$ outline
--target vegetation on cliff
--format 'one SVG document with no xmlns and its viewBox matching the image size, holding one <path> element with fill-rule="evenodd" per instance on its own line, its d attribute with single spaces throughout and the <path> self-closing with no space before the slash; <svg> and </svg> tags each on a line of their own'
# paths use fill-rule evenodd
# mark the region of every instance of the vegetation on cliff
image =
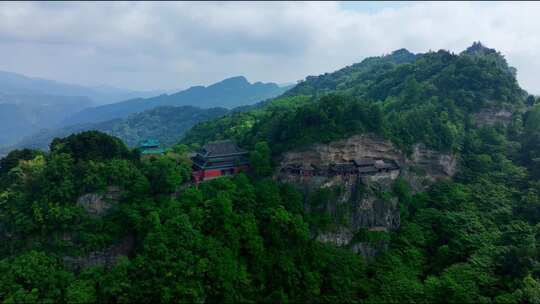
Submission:
<svg viewBox="0 0 540 304">
<path fill-rule="evenodd" d="M 262 178 L 250 178 L 244 175 L 216 180 L 194 187 L 180 188 L 190 177 L 190 167 L 185 155 L 172 154 L 140 160 L 117 139 L 98 132 L 87 132 L 54 141 L 50 154 L 13 151 L 5 160 L 9 165 L 1 174 L 2 185 L 0 197 L 0 237 L 4 245 L 0 250 L 0 300 L 8 302 L 171 302 L 253 302 L 263 300 L 269 302 L 303 302 L 307 301 L 348 302 L 358 298 L 363 290 L 358 286 L 364 267 L 361 258 L 349 251 L 316 242 L 310 238 L 309 228 L 304 220 L 301 195 L 290 187 Z M 120 258 L 111 269 L 101 265 L 85 268 L 80 273 L 65 263 L 67 256 L 86 256 L 114 244 L 125 235 L 134 236 L 136 240 L 127 257 Z M 84 193 L 103 193 L 111 184 L 122 189 L 121 197 L 108 212 L 98 217 L 89 215 L 76 199 Z M 268 176 L 269 147 L 261 143 L 251 156 L 255 164 L 255 171 Z"/>
<path fill-rule="evenodd" d="M 221 138 L 234 138 L 251 150 L 252 174 L 212 180 L 195 187 L 188 184 L 191 168 L 183 146 L 164 156 L 143 159 L 117 139 L 98 132 L 87 132 L 54 141 L 49 154 L 28 150 L 14 151 L 0 161 L 0 240 L 5 246 L 0 247 L 0 301 L 5 302 L 294 302 L 365 302 L 540 303 L 540 225 L 540 105 L 524 108 L 528 100 L 501 56 L 478 46 L 458 56 L 444 51 L 412 56 L 402 51 L 389 55 L 403 58 L 374 69 L 375 75 L 364 74 L 360 65 L 349 69 L 354 75 L 334 74 L 308 79 L 297 95 L 291 93 L 246 112 L 238 112 L 196 126 L 184 140 L 190 145 Z M 358 237 L 363 240 L 389 240 L 389 249 L 368 264 L 350 250 L 314 241 L 314 233 L 330 219 L 305 212 L 304 202 L 316 206 L 332 195 L 305 198 L 291 186 L 277 183 L 270 178 L 272 153 L 367 132 L 379 133 L 405 149 L 416 142 L 459 154 L 461 169 L 453 181 L 440 182 L 424 193 L 413 193 L 402 180 L 388 194 L 400 200 L 402 224 L 398 231 L 380 236 L 364 230 Z M 126 256 L 117 259 L 110 265 L 98 262 L 79 271 L 66 262 L 67 257 L 94 257 L 128 235 L 136 240 Z M 109 209 L 98 216 L 88 214 L 77 198 L 86 193 L 106 193 L 113 185 L 122 193 Z M 515 113 L 511 123 L 475 126 L 474 113 L 490 107 L 507 107 Z"/>
</svg>

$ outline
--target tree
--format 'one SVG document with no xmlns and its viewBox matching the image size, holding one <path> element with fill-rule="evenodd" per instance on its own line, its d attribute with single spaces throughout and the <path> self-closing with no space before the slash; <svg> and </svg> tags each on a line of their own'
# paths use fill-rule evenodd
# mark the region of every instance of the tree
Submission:
<svg viewBox="0 0 540 304">
<path fill-rule="evenodd" d="M 43 155 L 44 153 L 40 151 L 28 149 L 23 149 L 21 150 L 13 150 L 9 152 L 6 156 L 0 159 L 0 177 L 6 174 L 10 170 L 18 165 L 20 160 L 30 160 L 34 159 L 37 155 Z"/>
<path fill-rule="evenodd" d="M 525 101 L 528 106 L 534 106 L 536 102 L 536 98 L 532 95 L 529 95 L 526 100 L 527 101 Z"/>
<path fill-rule="evenodd" d="M 64 153 L 69 154 L 76 160 L 101 160 L 135 158 L 135 154 L 130 152 L 123 142 L 117 138 L 98 131 L 86 131 L 80 133 L 71 135 L 65 138 L 54 138 L 50 146 L 50 150 L 54 153 Z"/>
<path fill-rule="evenodd" d="M 254 151 L 251 152 L 250 157 L 250 162 L 253 169 L 255 173 L 259 176 L 268 176 L 272 174 L 271 157 L 271 151 L 269 147 L 267 142 L 261 141 L 256 144 Z"/>
<path fill-rule="evenodd" d="M 151 189 L 154 194 L 169 194 L 175 192 L 177 188 L 181 185 L 181 183 L 189 179 L 190 173 L 190 168 L 189 163 L 183 162 L 182 160 L 167 156 L 158 156 L 144 159 L 142 163 L 142 171 L 149 181 L 150 183 Z"/>
<path fill-rule="evenodd" d="M 0 298 L 3 302 L 10 303 L 49 302 L 62 302 L 62 292 L 73 279 L 73 274 L 62 269 L 58 261 L 42 252 L 33 251 L 29 251 L 24 254 L 6 259 L 0 260 L 0 272 L 2 275 L 0 278 Z"/>
</svg>

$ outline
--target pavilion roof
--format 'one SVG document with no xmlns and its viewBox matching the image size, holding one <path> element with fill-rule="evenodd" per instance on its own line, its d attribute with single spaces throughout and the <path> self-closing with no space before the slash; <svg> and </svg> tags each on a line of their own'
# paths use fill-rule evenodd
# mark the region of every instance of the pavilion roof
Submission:
<svg viewBox="0 0 540 304">
<path fill-rule="evenodd" d="M 202 155 L 206 157 L 216 157 L 226 155 L 244 154 L 248 152 L 240 148 L 232 141 L 228 140 L 224 140 L 222 141 L 218 141 L 206 144 L 199 152 Z"/>
<path fill-rule="evenodd" d="M 138 145 L 142 148 L 149 147 L 159 147 L 160 145 L 160 144 L 159 140 L 155 139 L 147 139 L 143 141 Z"/>
</svg>

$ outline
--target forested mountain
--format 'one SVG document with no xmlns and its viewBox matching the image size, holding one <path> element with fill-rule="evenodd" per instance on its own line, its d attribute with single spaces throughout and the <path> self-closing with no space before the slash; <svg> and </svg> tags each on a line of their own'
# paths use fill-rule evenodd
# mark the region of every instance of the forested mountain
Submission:
<svg viewBox="0 0 540 304">
<path fill-rule="evenodd" d="M 102 86 L 98 87 L 87 87 L 62 83 L 44 79 L 27 77 L 22 75 L 8 72 L 0 71 L 0 147 L 12 145 L 24 137 L 43 129 L 57 128 L 61 126 L 61 122 L 72 115 L 88 107 L 124 100 L 129 98 L 154 96 L 160 94 L 156 92 L 141 92 Z"/>
<path fill-rule="evenodd" d="M 310 77 L 283 95 L 250 112 L 232 114 L 216 121 L 211 121 L 196 126 L 186 134 L 185 143 L 205 141 L 232 137 L 248 146 L 259 140 L 266 140 L 279 152 L 298 145 L 343 138 L 351 134 L 372 131 L 392 139 L 401 148 L 419 141 L 439 150 L 459 150 L 463 142 L 466 128 L 473 122 L 475 114 L 487 109 L 510 109 L 517 112 L 524 108 L 527 95 L 519 86 L 504 57 L 480 45 L 487 52 L 472 52 L 456 55 L 443 50 L 414 56 L 403 49 L 386 56 L 369 58 L 359 63 L 333 73 Z M 247 124 L 254 127 L 243 128 Z"/>
<path fill-rule="evenodd" d="M 360 62 L 331 73 L 326 73 L 319 76 L 309 76 L 302 82 L 286 93 L 285 96 L 308 95 L 316 95 L 338 90 L 352 90 L 354 85 L 361 85 L 355 90 L 360 90 L 364 87 L 372 83 L 379 76 L 392 69 L 397 65 L 401 64 L 414 62 L 417 56 L 405 49 L 401 49 L 395 51 L 388 55 L 379 57 L 369 57 Z"/>
<path fill-rule="evenodd" d="M 233 139 L 250 151 L 251 173 L 205 182 L 197 186 L 190 185 L 191 165 L 184 145 L 175 145 L 174 153 L 142 159 L 119 139 L 93 130 L 54 140 L 48 153 L 31 150 L 17 150 L 0 160 L 0 242 L 0 297 L 1 302 L 171 302 L 410 303 L 536 303 L 540 301 L 540 200 L 540 103 L 520 88 L 513 71 L 500 54 L 477 43 L 460 55 L 444 51 L 413 55 L 403 50 L 374 58 L 333 73 L 309 78 L 286 94 L 255 107 L 197 124 L 182 141 L 188 145 L 202 144 L 217 139 Z M 348 175 L 282 177 L 283 162 L 344 162 L 344 154 L 354 158 L 362 153 L 376 153 L 394 157 L 400 174 L 358 178 Z M 417 180 L 453 163 L 453 169 L 443 178 Z M 360 225 L 348 236 L 342 228 Z M 325 182 L 301 187 L 303 182 L 321 180 Z"/>
<path fill-rule="evenodd" d="M 68 125 L 84 123 L 92 123 L 104 121 L 116 118 L 123 118 L 130 114 L 137 113 L 157 107 L 162 106 L 184 106 L 189 105 L 203 108 L 220 107 L 231 108 L 239 106 L 249 105 L 279 95 L 285 91 L 289 87 L 280 87 L 273 83 L 260 83 L 262 82 L 249 83 L 243 75 L 237 77 L 229 78 L 206 87 L 202 86 L 195 86 L 183 91 L 168 95 L 166 94 L 151 98 L 144 99 L 140 98 L 103 106 L 87 109 L 65 120 L 63 125 Z"/>
<path fill-rule="evenodd" d="M 195 124 L 208 120 L 217 118 L 226 114 L 228 110 L 221 108 L 202 109 L 190 106 L 175 107 L 169 106 L 162 106 L 154 109 L 131 115 L 123 119 L 115 119 L 108 121 L 97 123 L 82 124 L 49 130 L 43 130 L 25 138 L 13 146 L 6 148 L 8 150 L 19 148 L 29 148 L 47 150 L 50 144 L 55 137 L 66 137 L 72 134 L 89 130 L 97 130 L 115 136 L 119 138 L 130 147 L 135 147 L 142 141 L 150 138 L 157 139 L 165 146 L 170 146 L 181 140 L 185 132 Z"/>
</svg>

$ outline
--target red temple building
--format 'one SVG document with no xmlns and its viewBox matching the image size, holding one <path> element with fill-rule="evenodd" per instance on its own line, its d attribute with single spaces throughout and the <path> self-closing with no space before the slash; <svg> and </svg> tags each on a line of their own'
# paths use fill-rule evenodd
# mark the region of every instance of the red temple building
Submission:
<svg viewBox="0 0 540 304">
<path fill-rule="evenodd" d="M 224 141 L 220 141 L 207 144 L 192 157 L 193 167 L 193 177 L 195 182 L 199 182 L 223 176 L 233 175 L 245 171 L 249 170 L 249 161 L 247 155 L 248 152 L 240 148 L 234 143 L 231 141 L 228 140 Z"/>
</svg>

